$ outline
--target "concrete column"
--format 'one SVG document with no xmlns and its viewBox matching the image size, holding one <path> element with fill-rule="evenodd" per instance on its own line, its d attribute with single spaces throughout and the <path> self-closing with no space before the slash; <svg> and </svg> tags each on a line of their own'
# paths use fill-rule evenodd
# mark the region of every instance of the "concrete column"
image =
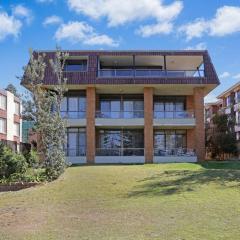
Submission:
<svg viewBox="0 0 240 240">
<path fill-rule="evenodd" d="M 194 89 L 194 106 L 196 122 L 195 133 L 195 146 L 196 152 L 198 159 L 198 161 L 201 161 L 205 159 L 205 137 L 204 118 L 204 89 L 199 87 Z"/>
<path fill-rule="evenodd" d="M 95 119 L 96 99 L 96 94 L 95 87 L 88 87 L 86 91 L 86 97 L 87 101 L 86 102 L 87 106 L 86 119 L 87 121 L 86 132 L 87 152 L 86 150 L 87 163 L 89 164 L 93 164 L 95 161 Z"/>
<path fill-rule="evenodd" d="M 153 161 L 153 88 L 149 87 L 145 87 L 144 90 L 144 138 L 145 158 L 145 163 L 152 163 Z"/>
</svg>

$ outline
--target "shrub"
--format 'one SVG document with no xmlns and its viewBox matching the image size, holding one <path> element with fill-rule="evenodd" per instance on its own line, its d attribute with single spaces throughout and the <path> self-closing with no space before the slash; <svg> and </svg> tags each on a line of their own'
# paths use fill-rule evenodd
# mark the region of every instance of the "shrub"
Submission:
<svg viewBox="0 0 240 240">
<path fill-rule="evenodd" d="M 27 164 L 26 160 L 23 155 L 15 153 L 10 149 L 9 148 L 4 146 L 0 155 L 0 178 L 9 178 L 11 174 L 17 173 L 22 174 L 26 173 L 27 167 L 28 164 Z"/>
<path fill-rule="evenodd" d="M 34 150 L 32 150 L 28 152 L 25 156 L 27 162 L 30 168 L 31 167 L 37 167 L 39 164 L 39 158 L 37 152 Z"/>
</svg>

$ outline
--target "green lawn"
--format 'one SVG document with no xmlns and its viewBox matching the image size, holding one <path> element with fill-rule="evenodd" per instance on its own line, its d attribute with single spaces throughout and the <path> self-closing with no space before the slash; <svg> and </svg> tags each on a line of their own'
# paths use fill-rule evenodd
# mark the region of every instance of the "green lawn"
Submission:
<svg viewBox="0 0 240 240">
<path fill-rule="evenodd" d="M 24 190 L 18 192 L 0 193 L 0 239 L 26 240 L 31 239 L 60 239 L 119 240 L 134 239 L 185 240 L 240 239 L 240 162 L 235 163 L 210 163 L 202 165 L 192 164 L 127 165 L 115 166 L 92 166 L 72 167 L 67 169 L 65 174 L 57 181 L 37 187 Z"/>
</svg>

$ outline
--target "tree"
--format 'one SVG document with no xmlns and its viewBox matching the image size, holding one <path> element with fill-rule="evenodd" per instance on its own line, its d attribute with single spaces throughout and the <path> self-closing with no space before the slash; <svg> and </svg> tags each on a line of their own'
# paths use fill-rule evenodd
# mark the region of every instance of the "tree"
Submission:
<svg viewBox="0 0 240 240">
<path fill-rule="evenodd" d="M 16 88 L 13 84 L 8 84 L 6 88 L 4 89 L 10 92 L 16 96 L 17 97 L 19 97 L 19 95 Z"/>
<path fill-rule="evenodd" d="M 59 177 L 63 173 L 65 166 L 65 156 L 64 152 L 65 134 L 65 123 L 61 117 L 60 110 L 60 106 L 64 96 L 64 92 L 66 91 L 66 78 L 64 78 L 63 73 L 65 62 L 68 57 L 68 53 L 63 53 L 57 48 L 54 59 L 50 59 L 49 63 L 57 79 L 57 84 L 51 89 L 47 89 L 43 82 L 46 66 L 45 54 L 30 52 L 30 60 L 28 64 L 24 69 L 24 74 L 22 81 L 29 89 L 32 93 L 33 101 L 35 108 L 36 131 L 41 137 L 41 149 L 40 153 L 44 159 L 46 174 L 49 180 L 53 180 Z"/>
<path fill-rule="evenodd" d="M 36 122 L 36 117 L 35 119 L 36 114 L 36 110 L 35 105 L 33 99 L 32 93 L 26 92 L 25 91 L 25 95 L 24 93 L 21 98 L 23 107 L 21 115 L 23 120 L 27 121 L 31 121 Z"/>
<path fill-rule="evenodd" d="M 218 157 L 222 159 L 224 159 L 226 154 L 232 155 L 236 155 L 237 151 L 237 145 L 235 133 L 233 129 L 234 129 L 235 122 L 232 118 L 225 114 L 220 114 L 222 115 L 215 115 L 213 118 L 213 124 L 214 126 L 210 134 L 207 138 L 206 145 L 210 152 L 211 152 L 212 158 L 214 158 Z"/>
</svg>

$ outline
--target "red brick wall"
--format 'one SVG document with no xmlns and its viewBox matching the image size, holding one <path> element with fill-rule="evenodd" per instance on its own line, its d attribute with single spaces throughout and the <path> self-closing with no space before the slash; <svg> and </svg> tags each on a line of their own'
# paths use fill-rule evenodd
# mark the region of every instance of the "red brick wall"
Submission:
<svg viewBox="0 0 240 240">
<path fill-rule="evenodd" d="M 87 139 L 87 152 L 86 150 L 87 163 L 91 164 L 94 163 L 95 159 L 95 118 L 96 100 L 96 96 L 95 87 L 88 87 L 86 92 L 87 102 L 87 111 L 86 115 L 87 121 L 86 131 Z"/>
<path fill-rule="evenodd" d="M 204 119 L 204 89 L 200 87 L 194 89 L 194 106 L 196 122 L 195 133 L 195 140 L 196 152 L 198 159 L 198 161 L 204 160 L 205 158 L 205 138 Z"/>
<path fill-rule="evenodd" d="M 147 87 L 145 87 L 144 90 L 144 137 L 145 157 L 145 162 L 148 163 L 152 163 L 153 161 L 153 88 Z"/>
</svg>

